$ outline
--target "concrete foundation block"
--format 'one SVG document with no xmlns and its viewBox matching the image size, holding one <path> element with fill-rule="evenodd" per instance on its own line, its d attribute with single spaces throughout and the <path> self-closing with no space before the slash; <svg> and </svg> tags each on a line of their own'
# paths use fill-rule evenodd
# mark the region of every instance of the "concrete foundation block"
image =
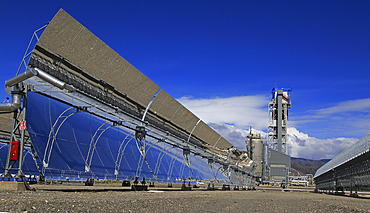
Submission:
<svg viewBox="0 0 370 213">
<path fill-rule="evenodd" d="M 23 182 L 9 181 L 0 181 L 0 190 L 13 191 L 26 191 L 26 188 Z"/>
<path fill-rule="evenodd" d="M 191 191 L 191 187 L 190 186 L 186 186 L 186 184 L 184 184 L 181 186 L 181 190 L 184 191 Z"/>
<path fill-rule="evenodd" d="M 131 190 L 134 191 L 148 191 L 148 186 L 146 185 L 131 185 Z"/>
</svg>

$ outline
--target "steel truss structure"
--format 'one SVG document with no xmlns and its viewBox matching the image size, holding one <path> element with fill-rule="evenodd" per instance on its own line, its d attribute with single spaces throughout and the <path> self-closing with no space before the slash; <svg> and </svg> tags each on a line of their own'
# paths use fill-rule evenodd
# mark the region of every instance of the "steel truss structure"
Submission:
<svg viewBox="0 0 370 213">
<path fill-rule="evenodd" d="M 314 177 L 315 182 L 317 190 L 332 192 L 341 193 L 345 191 L 350 191 L 351 194 L 358 191 L 370 191 L 370 134 L 368 134 L 353 145 L 341 153 L 326 164 L 318 169 Z"/>
<path fill-rule="evenodd" d="M 291 89 L 281 89 L 273 88 L 271 101 L 269 102 L 268 109 L 268 140 L 269 148 L 285 154 L 287 154 L 287 131 L 288 111 L 291 107 L 291 102 L 290 95 Z"/>
<path fill-rule="evenodd" d="M 50 23 L 38 41 L 32 53 L 26 53 L 21 65 L 25 64 L 25 59 L 29 57 L 27 70 L 11 79 L 6 82 L 7 88 L 16 87 L 22 92 L 23 102 L 22 110 L 7 107 L 14 115 L 12 130 L 10 141 L 21 141 L 20 154 L 24 149 L 24 133 L 26 129 L 31 141 L 29 146 L 35 161 L 40 165 L 39 174 L 47 176 L 129 180 L 144 178 L 148 181 L 172 182 L 181 182 L 186 180 L 206 183 L 254 187 L 254 164 L 251 160 L 165 92 L 157 86 L 70 16 L 64 10 L 60 10 Z M 22 138 L 15 138 L 13 132 L 17 131 L 16 116 L 22 111 L 22 121 L 26 121 L 26 128 L 22 130 Z M 17 163 L 10 163 L 9 156 L 2 178 L 10 178 L 11 167 Z M 22 170 L 24 157 L 20 156 L 17 178 L 24 171 L 35 175 L 35 170 Z M 111 66 L 121 71 L 124 83 L 112 76 Z M 57 32 L 69 36 L 74 32 L 76 36 L 55 41 Z M 91 66 L 82 67 L 84 58 L 95 58 Z M 78 49 L 99 43 L 91 53 Z M 68 43 L 87 38 L 91 44 L 81 40 L 74 47 Z M 110 63 L 104 65 L 107 56 L 112 56 Z M 65 50 L 63 41 L 70 46 Z M 97 77 L 97 73 L 103 71 L 101 77 Z"/>
</svg>

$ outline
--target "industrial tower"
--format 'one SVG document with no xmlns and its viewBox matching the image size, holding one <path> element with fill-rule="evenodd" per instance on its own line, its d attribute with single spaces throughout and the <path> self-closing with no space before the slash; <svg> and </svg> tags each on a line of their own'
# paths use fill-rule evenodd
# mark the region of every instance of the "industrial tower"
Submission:
<svg viewBox="0 0 370 213">
<path fill-rule="evenodd" d="M 291 106 L 290 95 L 291 89 L 281 88 L 282 89 L 273 88 L 272 93 L 272 97 L 270 102 L 268 106 L 268 140 L 269 148 L 277 151 L 281 153 L 287 154 L 287 128 L 288 114 L 288 110 Z"/>
</svg>

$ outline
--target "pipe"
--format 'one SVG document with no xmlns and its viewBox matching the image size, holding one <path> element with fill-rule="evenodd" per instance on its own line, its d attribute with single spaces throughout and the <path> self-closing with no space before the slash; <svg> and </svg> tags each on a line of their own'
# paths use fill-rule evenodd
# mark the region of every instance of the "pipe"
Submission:
<svg viewBox="0 0 370 213">
<path fill-rule="evenodd" d="M 52 84 L 57 87 L 61 89 L 63 89 L 65 85 L 65 83 L 47 74 L 36 68 L 33 69 L 37 72 L 36 76 L 47 82 Z"/>
<path fill-rule="evenodd" d="M 19 90 L 16 85 L 15 85 L 12 90 L 12 103 L 0 103 L 0 112 L 12 112 L 16 110 L 21 106 L 22 96 L 23 96 L 21 92 Z"/>
<path fill-rule="evenodd" d="M 37 73 L 36 76 L 53 85 L 59 88 L 60 89 L 66 89 L 72 92 L 76 91 L 75 90 L 72 86 L 70 86 L 54 77 L 44 72 L 37 68 L 33 68 L 36 73 Z"/>
<path fill-rule="evenodd" d="M 23 81 L 36 75 L 37 75 L 37 72 L 33 69 L 32 68 L 29 72 L 25 72 L 9 79 L 5 81 L 6 88 L 7 87 L 11 87 Z"/>
<path fill-rule="evenodd" d="M 36 76 L 49 83 L 59 88 L 60 89 L 66 89 L 72 92 L 76 92 L 75 91 L 74 87 L 69 85 L 46 73 L 37 68 L 31 68 L 29 72 L 26 72 L 16 76 L 6 81 L 5 82 L 6 86 L 9 87 L 13 86 L 25 80 L 34 76 Z"/>
<path fill-rule="evenodd" d="M 13 87 L 11 91 L 12 98 L 12 102 L 10 103 L 0 103 L 0 112 L 12 112 L 16 110 L 21 106 L 22 98 L 23 94 L 22 93 L 18 87 L 17 84 L 34 76 L 36 76 L 53 85 L 61 89 L 66 89 L 72 92 L 76 91 L 75 90 L 73 86 L 68 85 L 65 83 L 53 77 L 37 68 L 31 68 L 30 71 L 20 74 L 16 76 L 5 81 L 6 88 L 7 87 Z"/>
</svg>

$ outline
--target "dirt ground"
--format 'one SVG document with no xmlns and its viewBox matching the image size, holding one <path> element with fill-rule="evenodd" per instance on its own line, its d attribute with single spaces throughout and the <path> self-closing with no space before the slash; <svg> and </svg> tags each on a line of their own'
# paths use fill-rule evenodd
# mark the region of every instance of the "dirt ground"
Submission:
<svg viewBox="0 0 370 213">
<path fill-rule="evenodd" d="M 59 212 L 370 212 L 370 198 L 365 195 L 355 198 L 347 196 L 340 196 L 309 192 L 310 191 L 288 191 L 263 189 L 251 190 L 237 190 L 223 191 L 219 189 L 213 191 L 209 191 L 202 187 L 188 191 L 181 191 L 178 185 L 174 185 L 173 188 L 168 188 L 161 185 L 154 187 L 150 187 L 148 191 L 130 191 L 130 187 L 124 187 L 117 185 L 107 184 L 103 184 L 91 186 L 85 186 L 81 184 L 55 184 L 51 185 L 31 185 L 38 190 L 34 191 L 0 191 L 0 212 L 48 212 L 52 211 Z"/>
</svg>

